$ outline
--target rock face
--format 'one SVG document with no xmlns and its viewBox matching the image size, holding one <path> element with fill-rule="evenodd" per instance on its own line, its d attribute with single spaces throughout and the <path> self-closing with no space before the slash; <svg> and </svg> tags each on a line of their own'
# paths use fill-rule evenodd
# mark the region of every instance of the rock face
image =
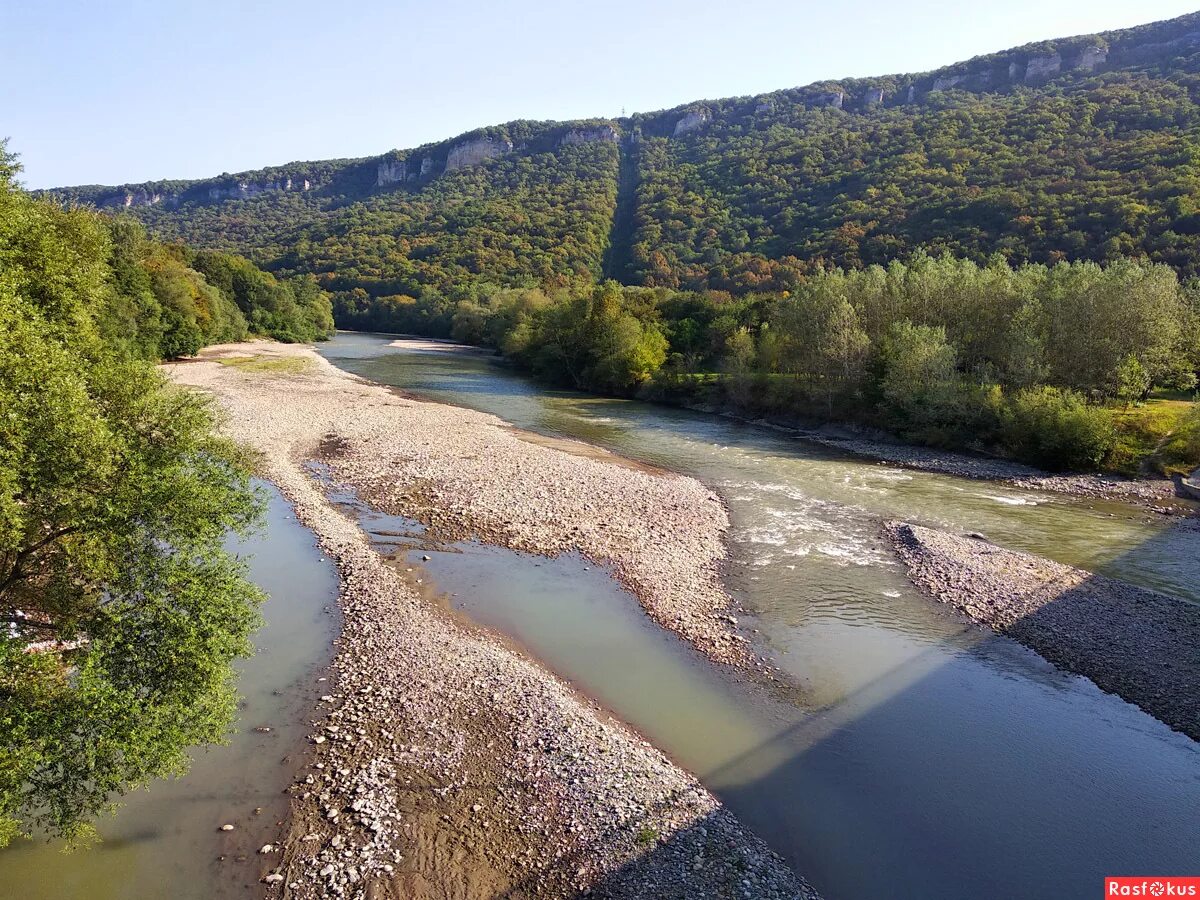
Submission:
<svg viewBox="0 0 1200 900">
<path fill-rule="evenodd" d="M 210 201 L 218 202 L 228 199 L 247 199 L 271 191 L 307 191 L 311 189 L 311 185 L 308 179 L 302 179 L 298 181 L 289 177 L 285 179 L 261 182 L 239 181 L 234 184 L 228 184 L 215 186 L 208 189 L 207 196 Z"/>
<path fill-rule="evenodd" d="M 819 94 L 814 101 L 815 105 L 819 107 L 841 109 L 844 102 L 844 93 L 841 91 L 830 91 Z"/>
<path fill-rule="evenodd" d="M 617 142 L 620 138 L 615 128 L 609 124 L 590 128 L 570 129 L 558 142 L 559 146 L 576 145 L 597 142 Z"/>
<path fill-rule="evenodd" d="M 429 156 L 422 158 L 420 166 L 419 176 L 423 178 L 427 176 L 432 172 L 434 164 L 433 159 Z"/>
<path fill-rule="evenodd" d="M 936 78 L 930 90 L 931 93 L 952 89 L 966 80 L 968 76 L 961 74 L 951 74 L 949 75 L 943 75 Z"/>
<path fill-rule="evenodd" d="M 1031 57 L 1027 62 L 1024 79 L 1026 83 L 1031 83 L 1045 80 L 1059 74 L 1062 68 L 1062 59 L 1061 54 L 1055 53 L 1048 55 Z"/>
<path fill-rule="evenodd" d="M 1099 66 L 1106 62 L 1108 53 L 1106 49 L 1098 46 L 1088 46 L 1080 54 L 1073 67 L 1076 70 L 1087 72 L 1092 72 Z"/>
<path fill-rule="evenodd" d="M 698 130 L 711 120 L 711 115 L 708 110 L 693 110 L 676 122 L 673 132 L 673 136 L 677 137 Z"/>
<path fill-rule="evenodd" d="M 450 149 L 444 171 L 448 173 L 506 155 L 514 150 L 512 142 L 507 140 L 477 139 L 463 142 Z"/>
<path fill-rule="evenodd" d="M 150 206 L 165 202 L 170 203 L 175 201 L 175 195 L 164 195 L 158 192 L 152 192 L 142 189 L 138 189 L 114 195 L 101 201 L 99 205 L 105 208 L 125 208 Z"/>
<path fill-rule="evenodd" d="M 378 164 L 376 186 L 380 187 L 405 181 L 407 176 L 407 168 L 405 160 L 383 160 Z"/>
<path fill-rule="evenodd" d="M 864 96 L 864 102 L 865 106 L 870 107 L 881 105 L 883 103 L 884 95 L 883 89 L 869 89 Z"/>
</svg>

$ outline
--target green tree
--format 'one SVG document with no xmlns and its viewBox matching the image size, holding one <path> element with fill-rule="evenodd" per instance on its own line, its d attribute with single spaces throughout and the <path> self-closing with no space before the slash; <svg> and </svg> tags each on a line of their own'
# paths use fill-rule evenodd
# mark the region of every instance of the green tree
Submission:
<svg viewBox="0 0 1200 900">
<path fill-rule="evenodd" d="M 0 152 L 0 169 L 10 173 L 0 183 L 0 843 L 33 829 L 82 840 L 95 818 L 128 788 L 186 767 L 188 746 L 222 739 L 235 711 L 233 657 L 248 653 L 260 593 L 244 579 L 241 565 L 222 550 L 229 529 L 245 530 L 257 520 L 260 504 L 248 481 L 248 460 L 231 444 L 215 436 L 208 402 L 172 387 L 145 361 L 102 342 L 94 317 L 107 310 L 115 277 L 107 223 L 93 214 L 34 201 L 12 185 L 13 163 Z"/>
</svg>

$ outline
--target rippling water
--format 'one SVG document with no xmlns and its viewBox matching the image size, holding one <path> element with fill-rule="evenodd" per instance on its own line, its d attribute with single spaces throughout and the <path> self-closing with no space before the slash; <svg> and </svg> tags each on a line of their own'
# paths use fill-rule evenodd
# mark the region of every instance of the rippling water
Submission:
<svg viewBox="0 0 1200 900">
<path fill-rule="evenodd" d="M 832 900 L 840 898 L 1094 897 L 1102 890 L 1103 874 L 1200 872 L 1200 755 L 1197 745 L 1083 679 L 1063 674 L 1026 649 L 982 630 L 914 592 L 880 538 L 879 522 L 890 517 L 985 534 L 997 542 L 1200 601 L 1200 560 L 1193 535 L 1123 504 L 1078 500 L 879 464 L 721 417 L 543 389 L 478 355 L 399 351 L 383 336 L 342 334 L 320 351 L 344 369 L 430 398 L 491 412 L 522 428 L 590 441 L 629 456 L 696 476 L 720 492 L 731 513 L 729 589 L 749 613 L 764 651 L 794 676 L 803 693 L 788 710 L 762 709 L 748 719 L 745 697 L 718 702 L 706 676 L 669 677 L 653 641 L 627 635 L 582 660 L 578 646 L 592 638 L 579 623 L 620 617 L 619 603 L 569 597 L 571 583 L 590 598 L 583 574 L 568 570 L 554 588 L 511 592 L 464 561 L 443 562 L 435 578 L 463 594 L 462 607 L 491 607 L 480 619 L 516 635 L 560 673 L 577 681 L 695 772 Z M 629 688 L 630 653 L 658 660 Z M 705 712 L 678 725 L 677 709 L 690 704 Z M 529 602 L 529 591 L 561 602 Z"/>
</svg>

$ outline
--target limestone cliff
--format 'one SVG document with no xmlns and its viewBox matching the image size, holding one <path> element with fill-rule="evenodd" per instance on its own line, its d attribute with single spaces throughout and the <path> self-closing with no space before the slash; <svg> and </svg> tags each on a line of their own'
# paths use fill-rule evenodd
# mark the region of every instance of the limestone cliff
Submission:
<svg viewBox="0 0 1200 900">
<path fill-rule="evenodd" d="M 467 140 L 450 148 L 444 171 L 448 173 L 467 167 L 477 165 L 483 162 L 503 156 L 513 151 L 513 145 L 510 140 L 484 139 Z"/>
<path fill-rule="evenodd" d="M 377 170 L 376 186 L 380 187 L 405 181 L 407 177 L 407 166 L 405 160 L 386 159 L 379 162 Z"/>
<path fill-rule="evenodd" d="M 698 130 L 706 124 L 711 118 L 711 113 L 706 109 L 692 110 L 676 122 L 673 132 L 673 136 L 678 137 L 684 134 Z"/>
<path fill-rule="evenodd" d="M 620 138 L 615 128 L 609 124 L 595 127 L 581 128 L 574 128 L 566 132 L 558 142 L 558 146 L 576 145 L 597 142 L 617 142 Z"/>
</svg>

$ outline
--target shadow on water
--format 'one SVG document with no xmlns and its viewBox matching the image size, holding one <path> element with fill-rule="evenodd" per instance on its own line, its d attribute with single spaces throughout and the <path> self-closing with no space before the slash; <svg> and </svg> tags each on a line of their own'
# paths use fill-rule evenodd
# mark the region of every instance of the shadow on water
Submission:
<svg viewBox="0 0 1200 900">
<path fill-rule="evenodd" d="M 1200 753 L 1193 742 L 1082 678 L 1063 673 L 1030 650 L 969 622 L 949 608 L 921 601 L 942 623 L 941 639 L 924 643 L 829 705 L 814 704 L 806 690 L 782 696 L 708 663 L 682 641 L 654 625 L 605 571 L 572 554 L 544 560 L 466 541 L 443 548 L 424 545 L 421 526 L 402 517 L 383 515 L 338 493 L 376 542 L 432 598 L 499 632 L 627 722 L 700 779 L 753 831 L 829 898 L 1091 897 L 1114 872 L 1184 873 L 1200 869 Z M 694 834 L 655 842 L 635 863 L 606 879 L 594 896 L 674 897 L 687 891 Z M 629 825 L 612 831 L 611 840 L 629 842 Z M 650 884 L 664 872 L 676 872 L 672 883 Z M 582 858 L 562 861 L 567 876 Z M 529 886 L 517 886 L 502 896 L 517 897 Z"/>
</svg>

